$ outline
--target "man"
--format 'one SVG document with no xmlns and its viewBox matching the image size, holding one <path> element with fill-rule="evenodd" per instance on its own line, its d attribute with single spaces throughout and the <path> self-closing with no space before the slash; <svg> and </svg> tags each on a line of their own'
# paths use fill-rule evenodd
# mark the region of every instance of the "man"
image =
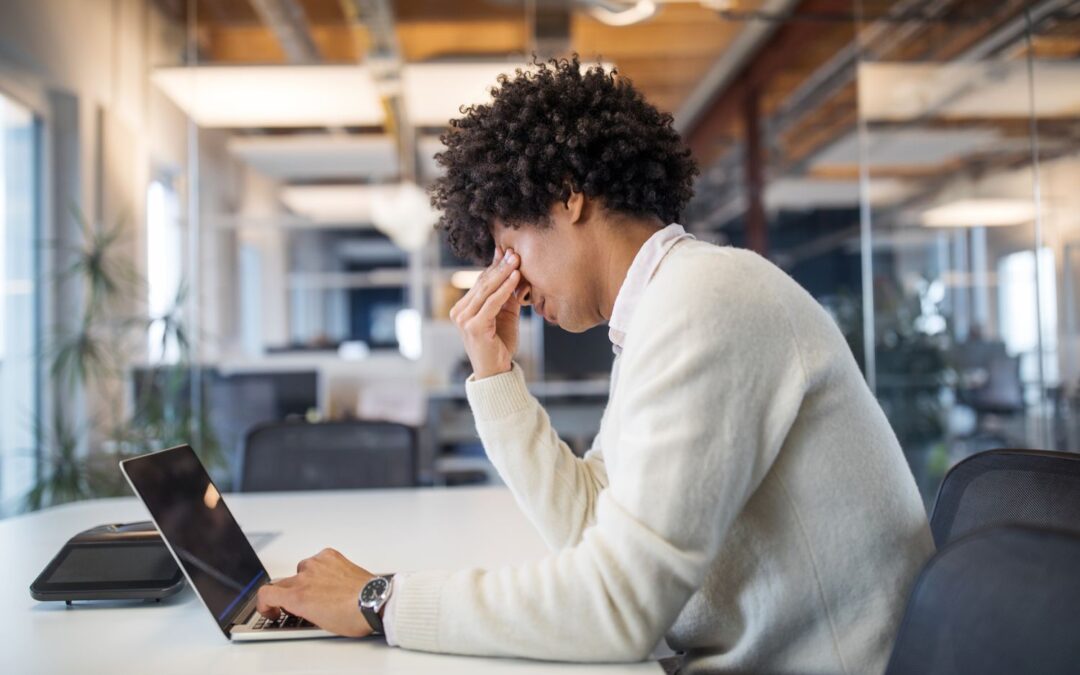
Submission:
<svg viewBox="0 0 1080 675">
<path fill-rule="evenodd" d="M 624 78 L 595 66 L 583 74 L 576 58 L 501 78 L 490 105 L 473 106 L 451 124 L 439 162 L 447 169 L 432 193 L 456 252 L 491 264 L 451 312 L 475 371 L 465 384 L 479 434 L 490 458 L 552 551 L 548 557 L 513 569 L 411 572 L 379 581 L 331 550 L 301 563 L 298 576 L 261 589 L 260 612 L 281 607 L 345 636 L 385 630 L 389 643 L 429 651 L 587 661 L 641 660 L 662 640 L 685 656 L 684 672 L 880 672 L 884 668 L 911 581 L 932 550 L 924 509 L 899 445 L 836 326 L 811 297 L 778 269 L 753 253 L 699 242 L 675 222 L 690 196 L 695 168 L 666 114 L 658 113 Z M 615 353 L 610 395 L 597 439 L 584 458 L 577 458 L 557 436 L 514 361 L 520 308 L 526 304 L 563 329 L 577 333 L 607 321 Z M 369 607 L 357 612 L 357 594 L 364 589 Z"/>
</svg>

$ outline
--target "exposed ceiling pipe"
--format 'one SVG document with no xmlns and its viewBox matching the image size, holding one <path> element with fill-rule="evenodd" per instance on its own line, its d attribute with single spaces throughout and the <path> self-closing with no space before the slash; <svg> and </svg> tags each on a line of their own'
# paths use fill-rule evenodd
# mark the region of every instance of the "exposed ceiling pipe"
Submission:
<svg viewBox="0 0 1080 675">
<path fill-rule="evenodd" d="M 568 52 L 571 44 L 572 5 L 571 0 L 548 0 L 542 2 L 538 0 L 525 0 L 525 13 L 529 40 L 526 58 L 533 54 L 542 60 L 560 56 Z"/>
<path fill-rule="evenodd" d="M 273 32 L 290 63 L 315 63 L 322 59 L 311 33 L 303 8 L 294 0 L 250 0 L 254 9 L 261 19 Z"/>
<path fill-rule="evenodd" d="M 859 42 L 873 46 L 876 52 L 884 53 L 909 36 L 919 25 L 898 26 L 888 21 L 877 21 L 863 29 L 858 40 L 845 47 L 819 68 L 792 93 L 777 112 L 767 123 L 767 135 L 774 137 L 814 106 L 854 79 L 859 58 Z M 1027 21 L 1023 15 L 1004 24 L 976 44 L 952 58 L 949 62 L 973 62 L 998 54 L 1024 37 Z M 707 208 L 702 228 L 715 227 L 729 221 L 741 213 L 732 206 L 739 203 L 741 196 L 722 189 L 712 208 Z M 1077 4 L 1077 0 L 1041 0 L 1029 9 L 1032 24 L 1036 25 L 1048 18 Z M 732 167 L 738 164 L 738 155 L 734 153 L 719 159 L 705 175 L 705 183 L 710 183 L 709 172 L 715 170 L 729 174 Z M 893 6 L 891 13 L 905 12 L 921 4 L 916 0 L 909 0 Z M 948 0 L 938 0 L 925 11 L 940 13 L 953 4 Z M 797 172 L 802 170 L 813 158 L 808 157 L 789 168 Z"/>
<path fill-rule="evenodd" d="M 695 88 L 674 117 L 674 127 L 681 134 L 685 135 L 699 120 L 709 106 L 715 99 L 735 78 L 764 43 L 771 37 L 778 27 L 775 22 L 759 21 L 751 21 L 744 27 L 716 61 L 702 80 Z M 776 13 L 784 13 L 790 10 L 797 4 L 798 0 L 764 0 L 760 8 L 763 12 Z"/>
<path fill-rule="evenodd" d="M 814 71 L 787 99 L 764 125 L 766 138 L 773 138 L 811 108 L 830 96 L 854 79 L 860 54 L 860 44 L 873 44 L 878 51 L 885 51 L 908 37 L 919 26 L 907 25 L 898 28 L 893 22 L 888 20 L 890 16 L 900 15 L 924 4 L 926 0 L 904 0 L 891 7 L 886 17 L 872 23 L 862 30 L 857 39 L 847 45 Z M 728 189 L 720 191 L 718 205 L 708 210 L 709 214 L 703 227 L 719 226 L 730 220 L 731 204 L 740 197 L 730 194 L 732 186 L 729 182 Z M 723 172 L 729 173 L 731 167 L 738 163 L 738 156 L 730 155 L 716 160 L 713 167 L 724 167 Z M 927 11 L 939 14 L 952 4 L 952 0 L 935 0 Z M 706 171 L 703 183 L 707 186 L 710 182 Z M 798 164 L 800 169 L 808 162 L 808 158 Z M 1062 0 L 1044 0 L 1044 2 L 1059 2 Z"/>
<path fill-rule="evenodd" d="M 386 131 L 396 140 L 402 181 L 417 182 L 416 139 L 415 129 L 407 118 L 402 92 L 402 61 L 392 6 L 388 0 L 342 0 L 342 6 L 350 23 L 359 22 L 365 26 L 370 40 L 370 48 L 365 58 L 366 65 L 371 69 L 380 93 L 386 116 Z"/>
</svg>

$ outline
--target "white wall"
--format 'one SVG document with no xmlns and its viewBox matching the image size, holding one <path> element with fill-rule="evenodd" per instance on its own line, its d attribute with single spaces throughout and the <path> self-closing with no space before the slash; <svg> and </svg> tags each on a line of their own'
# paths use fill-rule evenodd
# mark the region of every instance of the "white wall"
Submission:
<svg viewBox="0 0 1080 675">
<path fill-rule="evenodd" d="M 88 217 L 111 226 L 123 218 L 127 235 L 122 246 L 145 277 L 145 194 L 152 177 L 161 170 L 179 177 L 181 212 L 187 209 L 189 130 L 185 115 L 150 82 L 153 66 L 180 64 L 185 54 L 186 30 L 162 16 L 150 0 L 1 0 L 0 5 L 0 90 L 32 107 L 44 122 L 42 189 L 44 197 L 42 238 L 60 243 L 77 241 L 69 208 L 76 203 Z M 239 330 L 235 312 L 235 231 L 200 231 L 200 262 L 198 268 L 199 335 L 211 337 L 208 346 L 236 338 Z M 198 135 L 199 214 L 235 211 L 241 189 L 241 167 L 226 153 L 223 132 L 206 132 Z M 45 338 L 79 316 L 80 288 L 50 286 L 43 301 Z M 50 253 L 45 256 L 43 275 L 48 280 L 64 261 Z M 82 403 L 65 400 L 60 404 L 76 419 L 86 419 Z M 95 406 L 98 397 L 88 397 L 87 411 L 93 418 L 106 411 Z M 134 341 L 133 359 L 141 358 L 146 340 Z M 144 310 L 145 298 L 135 307 L 121 308 L 130 315 Z M 47 392 L 46 407 L 53 405 Z"/>
</svg>

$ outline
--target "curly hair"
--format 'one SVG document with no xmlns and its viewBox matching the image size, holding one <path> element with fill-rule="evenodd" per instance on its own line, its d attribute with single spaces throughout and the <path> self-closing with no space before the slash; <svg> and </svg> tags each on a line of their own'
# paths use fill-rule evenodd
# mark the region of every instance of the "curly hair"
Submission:
<svg viewBox="0 0 1080 675">
<path fill-rule="evenodd" d="M 431 205 L 443 213 L 436 228 L 446 230 L 453 254 L 482 263 L 494 254 L 492 227 L 496 219 L 511 227 L 529 226 L 548 227 L 551 206 L 569 199 L 571 191 L 599 200 L 609 211 L 640 217 L 656 216 L 665 223 L 676 222 L 693 193 L 693 180 L 698 171 L 688 150 L 672 126 L 673 118 L 650 105 L 626 78 L 597 64 L 582 72 L 577 54 L 570 59 L 534 60 L 532 69 L 516 69 L 514 76 L 500 75 L 490 103 L 460 108 L 463 117 L 450 121 L 450 129 L 440 137 L 447 148 L 434 157 L 446 171 L 431 187 Z"/>
</svg>

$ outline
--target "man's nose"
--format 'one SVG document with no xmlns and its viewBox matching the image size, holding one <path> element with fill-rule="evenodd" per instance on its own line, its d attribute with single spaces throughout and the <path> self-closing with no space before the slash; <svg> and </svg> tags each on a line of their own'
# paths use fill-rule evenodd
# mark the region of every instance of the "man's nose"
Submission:
<svg viewBox="0 0 1080 675">
<path fill-rule="evenodd" d="M 523 280 L 518 286 L 516 290 L 516 297 L 521 304 L 527 306 L 532 304 L 531 284 Z"/>
</svg>

